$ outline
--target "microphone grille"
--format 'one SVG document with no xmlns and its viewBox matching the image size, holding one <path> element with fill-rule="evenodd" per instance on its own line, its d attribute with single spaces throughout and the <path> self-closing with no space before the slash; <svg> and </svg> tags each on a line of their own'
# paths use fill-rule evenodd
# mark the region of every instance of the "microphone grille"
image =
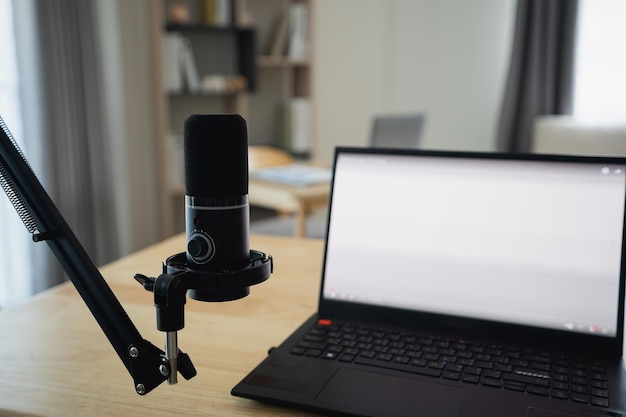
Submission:
<svg viewBox="0 0 626 417">
<path fill-rule="evenodd" d="M 224 197 L 248 194 L 248 146 L 246 121 L 239 115 L 192 115 L 187 118 L 184 125 L 184 154 L 186 195 L 201 197 Z"/>
</svg>

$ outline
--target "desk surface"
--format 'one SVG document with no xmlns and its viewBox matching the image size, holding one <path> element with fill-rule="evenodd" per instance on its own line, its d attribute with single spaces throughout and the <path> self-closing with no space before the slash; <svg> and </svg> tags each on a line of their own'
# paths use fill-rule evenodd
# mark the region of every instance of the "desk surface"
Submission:
<svg viewBox="0 0 626 417">
<path fill-rule="evenodd" d="M 197 376 L 188 381 L 180 377 L 177 385 L 168 386 L 166 382 L 147 395 L 142 397 L 135 393 L 132 379 L 71 283 L 63 284 L 35 297 L 21 305 L 0 312 L 0 416 L 164 416 L 168 415 L 219 416 L 295 415 L 295 411 L 230 396 L 230 389 L 265 357 L 268 348 L 281 342 L 303 321 L 315 311 L 319 284 L 323 246 L 323 241 L 253 235 L 250 248 L 271 254 L 275 260 L 274 274 L 268 281 L 251 288 L 251 294 L 242 300 L 224 303 L 206 303 L 188 299 L 185 311 L 186 318 L 185 327 L 178 335 L 180 349 L 189 354 L 198 372 Z M 134 273 L 158 276 L 163 259 L 184 249 L 184 236 L 177 236 L 102 267 L 101 272 L 144 338 L 163 349 L 163 334 L 157 330 L 152 295 L 133 280 Z"/>
</svg>

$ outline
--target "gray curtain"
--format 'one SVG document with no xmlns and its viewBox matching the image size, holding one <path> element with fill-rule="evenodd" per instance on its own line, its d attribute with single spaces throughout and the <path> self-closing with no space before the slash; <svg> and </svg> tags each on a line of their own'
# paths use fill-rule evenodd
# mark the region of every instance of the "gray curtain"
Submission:
<svg viewBox="0 0 626 417">
<path fill-rule="evenodd" d="M 518 0 L 514 37 L 510 64 L 497 134 L 497 149 L 502 152 L 529 152 L 532 148 L 533 125 L 537 116 L 553 114 L 571 114 L 573 103 L 573 72 L 576 24 L 578 9 L 578 0 Z"/>
<path fill-rule="evenodd" d="M 99 265 L 119 257 L 116 232 L 110 143 L 104 118 L 101 54 L 98 37 L 95 0 L 32 0 L 30 9 L 21 5 L 21 13 L 32 13 L 35 50 L 35 58 L 25 51 L 19 59 L 24 66 L 24 75 L 32 78 L 23 80 L 25 91 L 30 86 L 37 86 L 38 92 L 23 91 L 22 95 L 29 98 L 23 104 L 26 148 L 37 150 L 37 164 L 32 165 L 44 186 L 95 263 Z M 47 252 L 34 257 L 38 260 L 35 292 L 64 280 L 64 275 L 54 259 Z M 37 126 L 29 126 L 34 107 L 38 107 Z M 38 65 L 37 71 L 33 71 L 32 64 Z"/>
</svg>

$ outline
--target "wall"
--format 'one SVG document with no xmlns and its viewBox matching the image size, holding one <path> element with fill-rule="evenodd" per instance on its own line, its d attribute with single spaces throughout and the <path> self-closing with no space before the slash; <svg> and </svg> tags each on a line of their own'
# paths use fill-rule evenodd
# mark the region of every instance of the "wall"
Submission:
<svg viewBox="0 0 626 417">
<path fill-rule="evenodd" d="M 423 140 L 423 148 L 495 151 L 495 132 L 503 86 L 506 74 L 515 13 L 515 0 L 475 0 L 468 2 L 449 0 L 318 0 L 316 4 L 314 28 L 316 124 L 317 140 L 315 152 L 316 159 L 327 161 L 331 159 L 334 147 L 339 144 L 361 146 L 368 142 L 371 116 L 376 113 L 405 112 L 424 112 L 427 118 Z"/>
</svg>

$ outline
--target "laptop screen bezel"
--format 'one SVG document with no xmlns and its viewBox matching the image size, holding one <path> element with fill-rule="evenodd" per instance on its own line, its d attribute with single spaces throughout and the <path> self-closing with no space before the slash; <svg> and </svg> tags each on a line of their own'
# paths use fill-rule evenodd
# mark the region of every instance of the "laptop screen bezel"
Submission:
<svg viewBox="0 0 626 417">
<path fill-rule="evenodd" d="M 329 230 L 331 222 L 334 191 L 334 179 L 340 155 L 393 155 L 436 158 L 466 158 L 507 161 L 532 161 L 592 163 L 626 165 L 626 158 L 614 156 L 588 156 L 533 154 L 514 154 L 458 151 L 442 151 L 411 149 L 396 149 L 345 147 L 336 147 L 333 162 L 333 180 L 331 184 L 325 246 L 323 255 L 322 276 L 319 297 L 318 311 L 320 316 L 328 318 L 340 318 L 378 322 L 382 324 L 416 328 L 453 334 L 463 337 L 478 337 L 484 340 L 496 340 L 562 351 L 566 350 L 578 354 L 601 354 L 619 358 L 623 356 L 625 284 L 625 250 L 626 226 L 622 227 L 622 240 L 616 334 L 612 337 L 594 335 L 508 323 L 468 318 L 459 316 L 431 313 L 336 300 L 325 299 L 323 293 L 327 263 Z M 626 207 L 625 206 L 623 224 L 626 225 Z"/>
</svg>

